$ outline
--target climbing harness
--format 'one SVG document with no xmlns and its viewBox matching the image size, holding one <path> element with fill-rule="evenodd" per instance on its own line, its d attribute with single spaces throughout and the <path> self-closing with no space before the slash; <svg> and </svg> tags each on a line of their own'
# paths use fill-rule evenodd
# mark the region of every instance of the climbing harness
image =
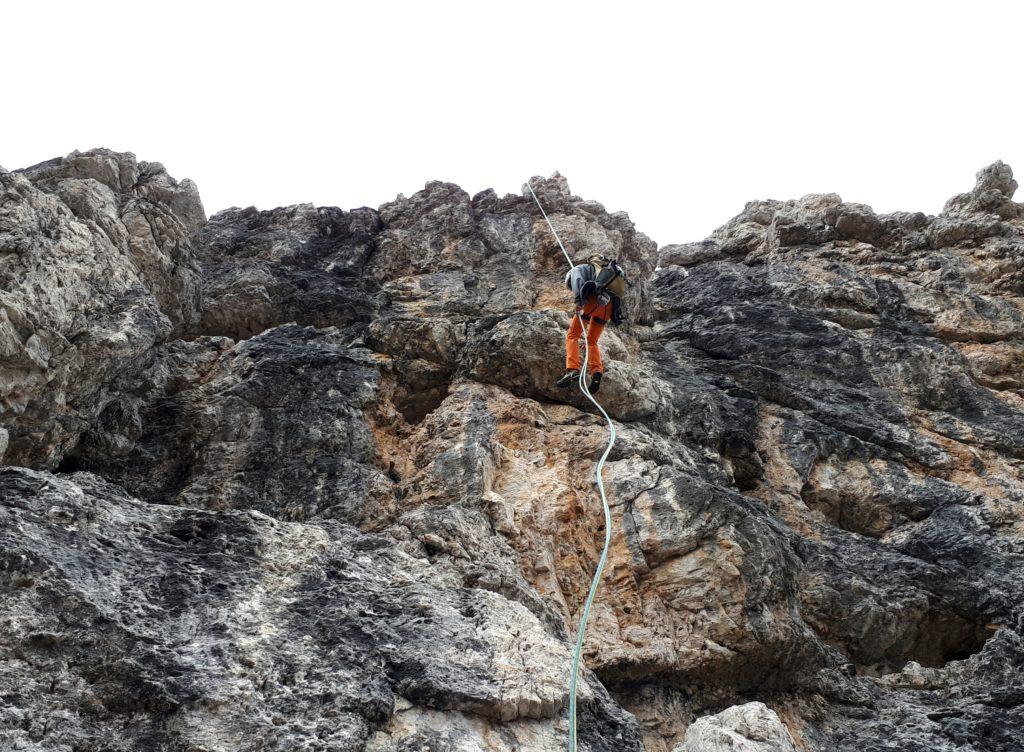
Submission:
<svg viewBox="0 0 1024 752">
<path fill-rule="evenodd" d="M 577 752 L 577 730 L 576 707 L 577 681 L 586 627 L 591 607 L 597 592 L 607 558 L 611 539 L 611 515 L 602 477 L 603 467 L 616 441 L 616 430 L 613 422 L 607 412 L 591 393 L 586 382 L 587 365 L 590 347 L 586 347 L 583 364 L 579 374 L 579 386 L 581 391 L 599 411 L 607 423 L 609 431 L 609 441 L 597 464 L 596 471 L 596 481 L 603 507 L 605 522 L 605 535 L 604 546 L 591 583 L 578 630 L 570 677 L 569 694 L 569 723 L 568 752 Z M 528 180 L 526 185 L 557 242 L 571 269 L 573 262 Z M 583 317 L 578 309 L 576 314 L 583 327 Z"/>
</svg>

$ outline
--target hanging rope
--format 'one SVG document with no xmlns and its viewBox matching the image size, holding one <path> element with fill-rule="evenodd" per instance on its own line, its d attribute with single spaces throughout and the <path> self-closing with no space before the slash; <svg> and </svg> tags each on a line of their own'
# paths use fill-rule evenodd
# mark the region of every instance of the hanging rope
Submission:
<svg viewBox="0 0 1024 752">
<path fill-rule="evenodd" d="M 568 752 L 577 752 L 577 718 L 576 703 L 578 674 L 586 627 L 591 607 L 598 589 L 607 559 L 611 538 L 611 515 L 602 477 L 603 467 L 616 441 L 616 430 L 613 422 L 607 412 L 591 393 L 586 382 L 586 378 L 589 355 L 589 347 L 585 347 L 583 365 L 579 375 L 579 386 L 581 391 L 599 411 L 607 422 L 609 433 L 609 441 L 597 464 L 596 471 L 596 481 L 603 508 L 605 523 L 605 537 L 603 549 L 594 575 L 589 588 L 578 630 L 569 683 L 569 725 Z M 574 265 L 561 240 L 531 185 L 528 181 L 526 184 L 543 217 L 556 240 L 571 269 Z M 587 331 L 581 313 L 578 309 L 576 314 L 584 331 Z"/>
</svg>

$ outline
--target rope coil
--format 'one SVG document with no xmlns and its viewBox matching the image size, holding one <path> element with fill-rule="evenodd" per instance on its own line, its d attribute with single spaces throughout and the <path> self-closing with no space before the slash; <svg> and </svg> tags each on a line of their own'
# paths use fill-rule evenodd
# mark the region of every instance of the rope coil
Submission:
<svg viewBox="0 0 1024 752">
<path fill-rule="evenodd" d="M 589 357 L 589 347 L 585 347 L 583 365 L 580 371 L 578 383 L 581 391 L 603 416 L 609 428 L 609 441 L 597 464 L 596 471 L 596 482 L 602 503 L 605 521 L 605 535 L 604 546 L 596 570 L 590 585 L 578 631 L 570 677 L 569 696 L 569 725 L 568 752 L 577 752 L 577 715 L 576 702 L 578 673 L 587 622 L 593 601 L 596 595 L 607 559 L 611 538 L 611 515 L 602 477 L 603 467 L 616 441 L 616 431 L 613 421 L 603 407 L 590 392 L 586 380 L 587 369 Z M 540 202 L 529 181 L 526 185 L 567 261 L 571 270 L 574 265 L 559 236 Z M 581 313 L 578 309 L 576 314 L 580 322 L 581 327 L 585 328 Z"/>
</svg>

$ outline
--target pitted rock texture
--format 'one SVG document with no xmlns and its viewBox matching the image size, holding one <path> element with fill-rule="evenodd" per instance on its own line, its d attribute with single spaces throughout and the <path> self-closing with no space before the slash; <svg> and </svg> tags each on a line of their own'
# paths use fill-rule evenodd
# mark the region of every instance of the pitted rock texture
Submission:
<svg viewBox="0 0 1024 752">
<path fill-rule="evenodd" d="M 7 748 L 49 748 L 55 740 L 82 749 L 159 748 L 360 750 L 393 717 L 402 698 L 424 708 L 487 719 L 502 726 L 508 749 L 518 749 L 517 737 L 535 738 L 540 749 L 558 749 L 561 741 L 555 718 L 566 700 L 561 667 L 568 659 L 566 643 L 550 633 L 526 608 L 486 589 L 460 587 L 458 576 L 419 552 L 405 553 L 390 538 L 364 534 L 339 522 L 309 525 L 281 522 L 249 509 L 220 513 L 141 502 L 88 472 L 59 477 L 17 468 L 0 469 L 4 600 L 0 612 L 5 632 L 21 638 L 0 644 L 5 703 L 0 709 L 0 738 Z M 584 696 L 605 712 L 602 723 L 628 731 L 624 713 L 588 686 Z M 547 719 L 547 731 L 539 733 L 529 719 Z"/>
<path fill-rule="evenodd" d="M 377 213 L 367 208 L 345 213 L 339 209 L 303 205 L 274 210 L 232 209 L 219 213 L 202 228 L 199 246 L 204 270 L 204 297 L 198 331 L 205 334 L 245 338 L 280 324 L 294 322 L 316 326 L 363 327 L 369 322 L 374 288 L 364 282 L 365 265 L 372 254 L 381 223 Z"/>
<path fill-rule="evenodd" d="M 2 512 L 0 737 L 11 748 L 97 750 L 557 750 L 565 746 L 568 657 L 604 534 L 592 475 L 607 432 L 582 395 L 557 389 L 569 316 L 564 259 L 529 195 L 499 197 L 437 182 L 379 208 L 230 209 L 205 222 L 194 186 L 127 155 L 96 151 L 6 174 L 0 255 L 10 339 L 2 360 L 8 468 L 0 474 Z M 600 395 L 620 433 L 605 472 L 612 505 L 612 550 L 585 642 L 580 749 L 660 752 L 746 742 L 807 750 L 1017 750 L 1024 717 L 1024 379 L 1024 217 L 1009 167 L 997 162 L 937 215 L 876 213 L 831 194 L 752 203 L 703 242 L 657 247 L 624 216 L 574 196 L 561 176 L 531 181 L 573 256 L 616 255 L 631 276 L 627 324 L 602 337 L 608 370 Z"/>
<path fill-rule="evenodd" d="M 93 428 L 84 435 L 77 455 L 66 458 L 65 466 L 84 466 L 122 484 L 131 493 L 151 501 L 217 509 L 254 509 L 286 520 L 320 516 L 355 522 L 379 518 L 382 512 L 364 508 L 388 480 L 376 466 L 373 433 L 363 416 L 378 400 L 379 372 L 368 350 L 349 347 L 336 328 L 319 329 L 289 324 L 235 344 L 222 337 L 173 342 L 159 352 L 140 388 L 133 391 L 129 383 L 100 415 Z"/>
</svg>

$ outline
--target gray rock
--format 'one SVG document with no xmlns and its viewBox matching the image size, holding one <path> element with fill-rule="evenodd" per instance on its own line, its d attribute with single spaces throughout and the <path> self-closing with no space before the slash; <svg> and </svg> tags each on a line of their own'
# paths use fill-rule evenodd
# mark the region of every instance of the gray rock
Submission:
<svg viewBox="0 0 1024 752">
<path fill-rule="evenodd" d="M 375 209 L 228 209 L 205 223 L 195 187 L 127 155 L 96 151 L 1 175 L 0 442 L 5 461 L 59 473 L 7 468 L 0 475 L 0 632 L 0 746 L 37 749 L 117 749 L 552 750 L 564 748 L 567 657 L 605 532 L 592 474 L 607 437 L 602 420 L 580 393 L 557 390 L 569 311 L 564 259 L 529 195 L 499 196 L 439 182 Z M 575 259 L 596 252 L 619 257 L 631 277 L 628 323 L 603 335 L 607 373 L 600 393 L 620 436 L 606 466 L 613 544 L 584 645 L 580 750 L 670 750 L 693 739 L 845 751 L 978 749 L 1016 752 L 1021 718 L 1024 459 L 1024 229 L 1009 167 L 996 163 L 936 218 L 913 212 L 882 215 L 829 194 L 753 202 L 705 241 L 657 248 L 624 216 L 572 195 L 562 176 L 531 181 Z"/>
<path fill-rule="evenodd" d="M 209 338 L 171 344 L 157 352 L 142 390 L 124 384 L 119 401 L 109 403 L 66 464 L 81 466 L 121 484 L 133 494 L 155 502 L 216 509 L 254 509 L 281 519 L 333 518 L 355 523 L 387 513 L 374 502 L 390 492 L 390 480 L 376 467 L 373 433 L 365 418 L 378 398 L 380 374 L 368 351 L 349 347 L 338 330 L 289 325 L 275 328 L 232 346 L 229 340 Z"/>
<path fill-rule="evenodd" d="M 760 702 L 751 702 L 741 705 L 733 706 L 713 716 L 705 716 L 695 721 L 687 730 L 684 744 L 677 748 L 677 752 L 797 752 L 790 734 L 775 712 Z"/>
<path fill-rule="evenodd" d="M 1003 219 L 1014 219 L 1024 216 L 1024 207 L 1011 201 L 1018 186 L 1010 167 L 1001 161 L 997 161 L 977 173 L 975 188 L 970 192 L 953 197 L 945 204 L 944 213 L 969 212 L 988 212 L 996 214 Z"/>
<path fill-rule="evenodd" d="M 677 244 L 665 246 L 659 249 L 658 266 L 662 267 L 675 265 L 686 266 L 723 259 L 725 255 L 720 244 L 713 240 L 709 239 L 698 243 Z"/>
<path fill-rule="evenodd" d="M 883 223 L 868 206 L 857 204 L 848 204 L 844 203 L 834 211 L 834 226 L 840 237 L 856 240 L 868 243 L 877 242 L 884 231 Z"/>
<path fill-rule="evenodd" d="M 308 204 L 273 210 L 232 209 L 216 214 L 202 229 L 199 245 L 205 280 L 204 297 L 198 330 L 201 334 L 246 338 L 275 326 L 291 322 L 320 327 L 332 326 L 351 331 L 353 337 L 365 329 L 374 308 L 373 295 L 377 289 L 365 276 L 366 265 L 374 250 L 381 223 L 377 213 L 367 208 L 346 212 L 333 208 L 318 208 Z"/>
<path fill-rule="evenodd" d="M 137 374 L 142 362 L 156 345 L 191 328 L 196 318 L 200 285 L 191 242 L 192 235 L 205 218 L 194 184 L 172 180 L 158 163 L 137 162 L 133 155 L 96 150 L 57 159 L 15 173 L 0 172 L 0 420 L 11 437 L 4 459 L 9 463 L 55 467 L 109 400 L 108 384 L 118 375 Z"/>
<path fill-rule="evenodd" d="M 90 473 L 62 477 L 16 468 L 0 469 L 0 583 L 6 594 L 0 606 L 0 680 L 5 699 L 0 708 L 0 739 L 6 748 L 146 748 L 358 750 L 381 728 L 391 735 L 416 723 L 393 716 L 411 701 L 421 708 L 502 725 L 505 736 L 536 739 L 538 750 L 561 749 L 562 732 L 553 721 L 566 703 L 564 675 L 569 659 L 567 643 L 554 638 L 526 608 L 491 591 L 462 587 L 443 564 L 400 552 L 389 538 L 363 534 L 344 524 L 281 523 L 255 511 L 212 512 L 140 502 Z M 585 684 L 581 698 L 589 724 L 584 737 L 589 750 L 641 749 L 631 722 L 602 691 Z"/>
</svg>

